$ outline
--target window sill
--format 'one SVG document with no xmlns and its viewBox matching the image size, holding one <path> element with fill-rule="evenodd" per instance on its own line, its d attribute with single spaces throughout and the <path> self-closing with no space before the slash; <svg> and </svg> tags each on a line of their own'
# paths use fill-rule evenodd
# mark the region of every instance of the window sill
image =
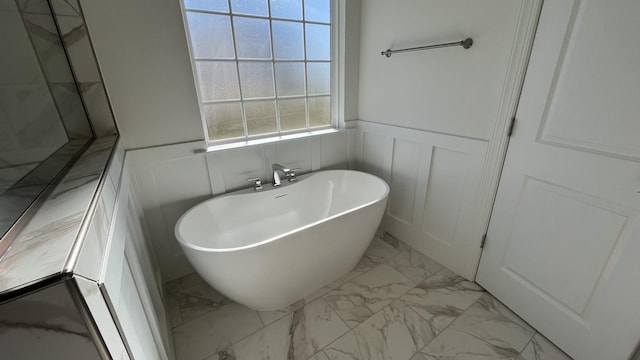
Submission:
<svg viewBox="0 0 640 360">
<path fill-rule="evenodd" d="M 291 134 L 274 136 L 265 138 L 255 139 L 230 143 L 211 145 L 207 146 L 206 152 L 212 152 L 233 149 L 277 142 L 296 139 L 316 136 L 335 133 L 342 131 L 341 129 L 330 128 L 328 129 L 324 129 L 306 132 Z"/>
</svg>

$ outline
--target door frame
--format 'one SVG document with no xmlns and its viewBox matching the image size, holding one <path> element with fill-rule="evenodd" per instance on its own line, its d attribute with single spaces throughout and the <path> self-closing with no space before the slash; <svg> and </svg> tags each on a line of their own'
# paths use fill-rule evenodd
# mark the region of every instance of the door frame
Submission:
<svg viewBox="0 0 640 360">
<path fill-rule="evenodd" d="M 517 124 L 516 114 L 530 58 L 534 40 L 544 0 L 523 0 L 510 57 L 509 65 L 502 91 L 502 95 L 494 127 L 489 138 L 487 151 L 481 179 L 478 200 L 479 211 L 482 222 L 479 226 L 482 235 L 478 238 L 478 244 L 481 249 L 484 245 L 484 241 L 488 228 L 508 147 L 510 136 Z M 476 279 L 482 251 L 480 250 L 474 275 L 472 281 Z"/>
</svg>

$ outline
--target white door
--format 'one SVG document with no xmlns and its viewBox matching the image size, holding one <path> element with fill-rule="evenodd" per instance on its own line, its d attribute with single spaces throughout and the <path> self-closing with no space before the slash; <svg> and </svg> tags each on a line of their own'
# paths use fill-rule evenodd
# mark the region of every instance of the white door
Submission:
<svg viewBox="0 0 640 360">
<path fill-rule="evenodd" d="M 627 359 L 640 337 L 640 0 L 555 0 L 545 1 L 518 110 L 514 135 L 511 139 L 479 269 L 477 281 L 575 359 Z"/>
</svg>

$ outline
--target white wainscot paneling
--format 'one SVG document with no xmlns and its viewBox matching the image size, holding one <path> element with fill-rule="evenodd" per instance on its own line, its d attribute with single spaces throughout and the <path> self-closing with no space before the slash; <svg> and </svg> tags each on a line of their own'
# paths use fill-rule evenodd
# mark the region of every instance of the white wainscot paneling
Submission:
<svg viewBox="0 0 640 360">
<path fill-rule="evenodd" d="M 211 185 L 214 195 L 252 186 L 247 180 L 253 178 L 260 178 L 264 183 L 273 182 L 272 169 L 272 164 L 277 163 L 289 168 L 299 168 L 298 173 L 302 174 L 323 169 L 338 168 L 347 168 L 349 163 L 349 136 L 348 131 L 340 131 L 334 133 L 251 146 L 207 153 L 206 158 L 211 176 Z"/>
<path fill-rule="evenodd" d="M 480 243 L 484 229 L 482 212 L 477 210 L 482 207 L 480 195 L 482 173 L 487 147 L 486 141 L 465 138 L 366 122 L 358 121 L 358 142 L 356 153 L 358 167 L 364 171 L 378 175 L 389 183 L 391 190 L 386 214 L 381 227 L 458 274 L 473 280 L 480 254 Z"/>
<path fill-rule="evenodd" d="M 163 279 L 167 281 L 187 274 L 193 271 L 181 250 L 173 233 L 175 224 L 180 216 L 187 210 L 198 203 L 212 196 L 208 170 L 204 153 L 195 153 L 203 147 L 202 142 L 189 143 L 129 151 L 126 158 L 126 165 L 130 167 L 139 191 L 139 198 L 147 220 L 150 235 L 159 259 Z"/>
<path fill-rule="evenodd" d="M 390 183 L 394 185 L 390 195 L 387 214 L 395 219 L 408 225 L 413 222 L 413 210 L 417 191 L 418 171 L 418 165 L 420 161 L 421 147 L 419 143 L 399 139 L 395 139 L 393 146 L 393 152 Z"/>
</svg>

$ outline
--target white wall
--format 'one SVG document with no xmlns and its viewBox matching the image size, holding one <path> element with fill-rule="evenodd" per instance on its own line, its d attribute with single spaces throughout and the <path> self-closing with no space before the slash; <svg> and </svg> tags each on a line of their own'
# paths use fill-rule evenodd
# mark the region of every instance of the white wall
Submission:
<svg viewBox="0 0 640 360">
<path fill-rule="evenodd" d="M 535 0 L 486 0 L 481 2 L 469 0 L 437 1 L 411 0 L 368 0 L 362 2 L 359 89 L 359 115 L 356 154 L 358 167 L 381 176 L 391 184 L 390 201 L 381 227 L 464 277 L 473 280 L 481 251 L 480 243 L 485 230 L 500 169 L 501 153 L 505 149 L 508 120 L 514 112 L 528 48 L 527 33 L 535 22 Z M 467 37 L 473 38 L 474 44 L 470 50 L 456 47 L 396 54 L 389 58 L 380 55 L 380 51 L 462 40 Z"/>
<path fill-rule="evenodd" d="M 430 0 L 367 0 L 362 2 L 359 111 L 359 118 L 363 120 L 479 139 L 488 140 L 498 112 L 520 9 L 524 0 L 452 0 L 448 1 Z M 459 41 L 472 36 L 474 43 L 471 49 L 465 50 L 461 47 L 435 49 L 418 52 L 396 54 L 389 58 L 379 55 L 382 50 L 426 45 L 441 42 Z"/>
<path fill-rule="evenodd" d="M 354 120 L 358 119 L 359 76 L 360 56 L 360 38 L 361 16 L 361 0 L 350 0 L 342 2 L 340 26 L 344 26 L 344 44 L 340 50 L 343 54 L 344 59 L 344 63 L 340 63 L 344 70 L 344 84 L 343 93 L 339 101 L 343 101 L 343 115 L 345 121 Z"/>
<path fill-rule="evenodd" d="M 91 38 L 123 143 L 127 149 L 191 141 L 204 138 L 181 12 L 178 0 L 139 0 L 135 1 L 119 0 L 102 1 L 96 0 L 80 0 Z"/>
</svg>

